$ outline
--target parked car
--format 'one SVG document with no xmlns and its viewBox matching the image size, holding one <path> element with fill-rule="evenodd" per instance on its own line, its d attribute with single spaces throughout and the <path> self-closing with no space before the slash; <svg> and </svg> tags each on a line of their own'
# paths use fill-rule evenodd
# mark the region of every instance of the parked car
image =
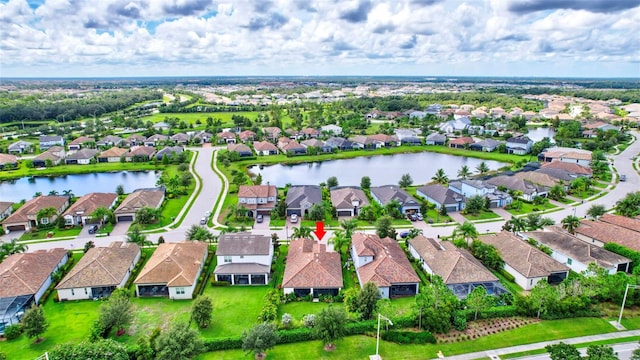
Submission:
<svg viewBox="0 0 640 360">
<path fill-rule="evenodd" d="M 292 223 L 296 223 L 298 221 L 298 217 L 297 214 L 292 214 L 290 217 L 290 222 Z"/>
<path fill-rule="evenodd" d="M 424 219 L 423 214 L 421 213 L 417 213 L 416 215 L 418 220 L 421 221 L 425 220 Z"/>
<path fill-rule="evenodd" d="M 211 213 L 210 211 L 206 211 L 204 214 L 205 217 L 208 218 L 210 217 Z"/>
<path fill-rule="evenodd" d="M 399 233 L 400 237 L 402 238 L 406 238 L 409 234 L 409 232 L 407 231 L 403 231 Z"/>
<path fill-rule="evenodd" d="M 205 217 L 203 217 L 200 221 L 200 225 L 205 225 L 207 224 L 207 220 L 209 220 Z"/>
<path fill-rule="evenodd" d="M 98 229 L 98 226 L 97 225 L 93 225 L 89 227 L 88 233 L 91 234 L 95 234 Z"/>
<path fill-rule="evenodd" d="M 619 179 L 622 183 L 622 181 L 626 181 L 626 176 L 625 174 L 621 174 Z"/>
<path fill-rule="evenodd" d="M 258 223 L 262 223 L 263 221 L 263 215 L 259 214 L 258 216 L 257 214 L 256 221 Z"/>
<path fill-rule="evenodd" d="M 418 219 L 417 215 L 415 214 L 408 214 L 407 216 L 410 221 L 417 221 Z"/>
</svg>

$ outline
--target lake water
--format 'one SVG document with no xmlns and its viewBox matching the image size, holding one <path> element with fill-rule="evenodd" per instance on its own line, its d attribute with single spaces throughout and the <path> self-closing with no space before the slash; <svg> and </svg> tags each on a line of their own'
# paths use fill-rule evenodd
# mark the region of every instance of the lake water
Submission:
<svg viewBox="0 0 640 360">
<path fill-rule="evenodd" d="M 295 185 L 316 185 L 326 181 L 330 177 L 335 176 L 341 186 L 359 186 L 362 176 L 369 176 L 373 186 L 397 184 L 403 174 L 409 173 L 413 180 L 414 184 L 424 184 L 432 181 L 431 179 L 439 168 L 443 169 L 450 180 L 457 178 L 457 171 L 466 164 L 473 173 L 477 173 L 476 167 L 484 160 L 479 159 L 428 152 L 417 153 L 388 155 L 381 155 L 349 159 L 286 165 L 281 164 L 266 166 L 252 166 L 249 170 L 254 174 L 262 173 L 263 184 L 268 183 L 282 187 L 289 183 Z M 496 161 L 485 160 L 486 165 L 493 171 L 509 164 Z"/>
<path fill-rule="evenodd" d="M 48 195 L 50 191 L 55 190 L 62 196 L 64 190 L 71 190 L 75 196 L 81 196 L 91 192 L 115 192 L 118 185 L 123 185 L 125 192 L 128 193 L 139 188 L 149 188 L 154 187 L 161 173 L 152 171 L 135 171 L 131 172 L 124 171 L 120 172 L 69 175 L 57 177 L 35 177 L 31 180 L 28 178 L 21 178 L 17 180 L 0 182 L 0 201 L 7 201 L 18 202 L 23 199 L 27 200 L 32 198 L 36 192 L 40 192 L 44 195 Z"/>
<path fill-rule="evenodd" d="M 533 128 L 529 128 L 529 129 L 526 135 L 527 136 L 532 140 L 535 142 L 541 141 L 544 137 L 548 137 L 550 138 L 552 142 L 554 142 L 555 130 L 554 128 L 548 127 L 537 127 Z"/>
</svg>

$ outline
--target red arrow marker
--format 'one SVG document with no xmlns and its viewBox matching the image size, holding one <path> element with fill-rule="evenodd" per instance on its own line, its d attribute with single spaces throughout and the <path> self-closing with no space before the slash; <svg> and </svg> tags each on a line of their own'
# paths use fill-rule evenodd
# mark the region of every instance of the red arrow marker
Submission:
<svg viewBox="0 0 640 360">
<path fill-rule="evenodd" d="M 317 223 L 316 221 L 316 229 L 314 232 L 320 242 L 326 233 L 324 229 L 324 224 L 322 221 L 318 221 Z"/>
</svg>

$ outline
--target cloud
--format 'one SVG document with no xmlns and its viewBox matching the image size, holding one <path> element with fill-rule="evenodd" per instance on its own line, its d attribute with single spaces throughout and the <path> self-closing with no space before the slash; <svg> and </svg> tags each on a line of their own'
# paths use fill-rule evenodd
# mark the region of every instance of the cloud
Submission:
<svg viewBox="0 0 640 360">
<path fill-rule="evenodd" d="M 261 30 L 265 28 L 270 28 L 275 30 L 280 28 L 288 22 L 288 18 L 278 13 L 272 13 L 267 16 L 261 16 L 252 18 L 249 23 L 246 27 L 251 31 L 257 31 Z"/>
<path fill-rule="evenodd" d="M 163 5 L 163 9 L 166 14 L 176 16 L 188 16 L 197 14 L 208 8 L 212 4 L 212 0 L 195 0 L 191 1 L 179 0 L 173 0 L 172 2 Z"/>
<path fill-rule="evenodd" d="M 303 10 L 309 12 L 314 13 L 318 11 L 316 7 L 314 7 L 311 1 L 307 0 L 294 0 L 293 3 L 298 10 Z"/>
<path fill-rule="evenodd" d="M 416 5 L 423 6 L 430 6 L 443 1 L 444 0 L 411 0 L 411 3 Z"/>
<path fill-rule="evenodd" d="M 357 48 L 353 46 L 352 45 L 342 41 L 338 41 L 333 43 L 332 49 L 339 52 L 346 51 L 354 50 Z"/>
<path fill-rule="evenodd" d="M 415 47 L 417 43 L 417 37 L 414 33 L 414 35 L 412 35 L 410 39 L 400 45 L 400 48 L 403 49 L 411 49 Z"/>
<path fill-rule="evenodd" d="M 373 4 L 368 0 L 361 0 L 356 8 L 344 11 L 340 15 L 340 19 L 347 21 L 351 23 L 360 23 L 366 21 L 369 13 L 373 7 Z"/>
<path fill-rule="evenodd" d="M 273 5 L 273 2 L 266 0 L 260 0 L 254 2 L 254 10 L 259 13 L 265 13 L 272 9 Z"/>
<path fill-rule="evenodd" d="M 598 12 L 607 13 L 630 9 L 640 6 L 640 0 L 514 0 L 508 5 L 508 9 L 514 13 L 526 14 L 527 13 L 546 10 L 568 9 L 577 10 L 585 10 L 593 12 Z"/>
<path fill-rule="evenodd" d="M 389 32 L 393 32 L 396 28 L 396 26 L 395 25 L 391 23 L 386 23 L 388 24 L 381 24 L 373 28 L 373 33 L 380 34 L 388 33 Z"/>
<path fill-rule="evenodd" d="M 138 19 L 141 17 L 141 13 L 140 9 L 137 4 L 132 3 L 122 4 L 113 4 L 108 7 L 109 11 L 121 16 L 134 19 Z"/>
</svg>

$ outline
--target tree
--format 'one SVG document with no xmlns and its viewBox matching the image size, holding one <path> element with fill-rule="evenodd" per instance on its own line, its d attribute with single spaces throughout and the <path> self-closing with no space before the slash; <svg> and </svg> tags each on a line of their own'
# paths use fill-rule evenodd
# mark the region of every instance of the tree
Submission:
<svg viewBox="0 0 640 360">
<path fill-rule="evenodd" d="M 396 236 L 396 232 L 392 225 L 392 221 L 391 217 L 387 216 L 381 216 L 376 223 L 376 234 L 381 238 L 389 237 L 395 240 Z"/>
<path fill-rule="evenodd" d="M 606 209 L 604 205 L 598 204 L 594 204 L 588 209 L 587 214 L 589 216 L 593 219 L 595 220 L 606 213 Z"/>
<path fill-rule="evenodd" d="M 570 215 L 566 217 L 561 221 L 562 227 L 562 228 L 566 230 L 571 234 L 575 234 L 575 230 L 580 226 L 580 220 L 581 219 L 576 216 Z"/>
<path fill-rule="evenodd" d="M 471 242 L 479 236 L 478 232 L 473 223 L 466 221 L 462 224 L 459 224 L 456 228 L 453 233 L 453 237 L 456 239 L 463 240 L 470 246 Z"/>
<path fill-rule="evenodd" d="M 411 186 L 413 184 L 413 180 L 410 175 L 409 173 L 406 173 L 402 175 L 400 180 L 399 181 L 399 186 L 404 188 L 407 187 Z"/>
<path fill-rule="evenodd" d="M 331 306 L 322 309 L 316 318 L 316 324 L 314 328 L 315 336 L 322 341 L 326 350 L 331 350 L 335 349 L 335 342 L 343 337 L 346 331 L 347 315 L 345 311 L 342 307 L 335 307 Z"/>
<path fill-rule="evenodd" d="M 126 346 L 122 344 L 110 339 L 93 342 L 69 343 L 58 345 L 51 350 L 48 354 L 50 360 L 85 360 L 89 359 L 96 360 L 129 360 Z"/>
<path fill-rule="evenodd" d="M 179 322 L 174 324 L 167 330 L 161 333 L 156 340 L 156 358 L 166 360 L 178 360 L 189 359 L 205 351 L 204 344 L 197 331 L 189 327 L 189 324 L 185 322 Z"/>
<path fill-rule="evenodd" d="M 21 321 L 25 335 L 30 338 L 36 338 L 35 343 L 42 341 L 40 337 L 46 330 L 48 326 L 42 307 L 37 305 L 33 304 L 25 313 L 21 320 Z"/>
<path fill-rule="evenodd" d="M 549 190 L 549 197 L 555 200 L 559 200 L 563 199 L 566 195 L 566 191 L 563 185 L 558 184 L 554 184 Z"/>
<path fill-rule="evenodd" d="M 449 180 L 448 177 L 442 168 L 439 168 L 431 179 L 436 183 L 444 185 L 448 184 Z"/>
<path fill-rule="evenodd" d="M 330 188 L 330 189 L 338 186 L 338 181 L 336 177 L 332 176 L 327 179 L 327 187 Z"/>
<path fill-rule="evenodd" d="M 56 196 L 60 193 L 56 190 L 52 190 L 50 191 L 49 191 L 48 195 L 51 196 Z"/>
<path fill-rule="evenodd" d="M 531 290 L 530 297 L 532 301 L 534 306 L 537 307 L 537 318 L 540 318 L 541 314 L 545 313 L 549 304 L 555 304 L 558 299 L 558 295 L 555 289 L 549 285 L 547 281 L 538 281 L 534 288 Z"/>
<path fill-rule="evenodd" d="M 345 238 L 346 237 L 350 239 L 352 237 L 353 233 L 357 228 L 357 220 L 352 218 L 353 219 L 347 219 L 340 221 L 340 225 L 344 231 Z"/>
<path fill-rule="evenodd" d="M 402 213 L 402 204 L 396 199 L 394 199 L 385 204 L 383 210 L 384 214 L 396 219 L 400 219 L 404 217 Z"/>
<path fill-rule="evenodd" d="M 372 318 L 376 308 L 378 300 L 380 300 L 381 296 L 379 291 L 376 285 L 371 282 L 367 282 L 364 286 L 360 292 L 357 299 L 357 312 L 359 313 L 362 320 L 367 320 Z"/>
<path fill-rule="evenodd" d="M 309 220 L 317 221 L 321 221 L 325 220 L 326 214 L 326 208 L 324 203 L 315 203 L 310 208 L 306 217 Z"/>
<path fill-rule="evenodd" d="M 90 249 L 95 247 L 95 243 L 92 241 L 90 240 L 86 242 L 83 249 L 84 253 L 87 253 Z"/>
<path fill-rule="evenodd" d="M 581 359 L 580 353 L 575 346 L 561 342 L 557 344 L 548 345 L 544 348 L 549 354 L 551 360 L 577 360 Z"/>
<path fill-rule="evenodd" d="M 468 166 L 467 165 L 463 165 L 460 169 L 457 174 L 459 178 L 466 179 L 471 175 L 471 172 Z"/>
<path fill-rule="evenodd" d="M 153 208 L 147 207 L 143 207 L 136 211 L 135 218 L 135 222 L 139 224 L 149 224 L 157 222 L 159 219 L 160 213 L 160 209 Z"/>
<path fill-rule="evenodd" d="M 134 243 L 142 247 L 146 244 L 147 240 L 147 236 L 140 231 L 142 231 L 139 225 L 135 224 L 130 227 L 126 237 L 128 243 L 129 242 Z"/>
<path fill-rule="evenodd" d="M 478 312 L 483 310 L 491 306 L 493 302 L 492 297 L 488 296 L 486 289 L 482 286 L 476 286 L 471 293 L 467 297 L 465 301 L 468 306 L 474 311 L 474 320 L 478 320 L 477 319 Z"/>
<path fill-rule="evenodd" d="M 247 354 L 253 352 L 256 358 L 264 358 L 266 351 L 274 347 L 277 342 L 276 326 L 272 323 L 263 323 L 256 325 L 248 331 L 243 332 L 242 339 L 242 348 Z"/>
<path fill-rule="evenodd" d="M 617 213 L 624 216 L 629 217 L 634 217 L 640 215 L 640 191 L 628 193 L 625 197 L 617 202 L 615 208 Z"/>
<path fill-rule="evenodd" d="M 370 189 L 371 185 L 371 180 L 369 176 L 364 176 L 361 178 L 360 187 L 364 190 Z"/>
<path fill-rule="evenodd" d="M 38 211 L 36 215 L 37 221 L 39 223 L 47 224 L 51 222 L 52 217 L 57 215 L 57 210 L 53 207 L 48 207 L 42 209 Z M 43 223 L 42 220 L 47 218 L 47 222 Z"/>
<path fill-rule="evenodd" d="M 471 214 L 476 215 L 484 210 L 485 210 L 485 198 L 481 195 L 474 195 L 472 196 L 467 198 L 467 200 L 465 204 L 465 208 L 464 212 L 468 214 Z"/>
<path fill-rule="evenodd" d="M 483 175 L 489 171 L 490 170 L 486 163 L 483 160 L 476 168 L 481 175 Z"/>
<path fill-rule="evenodd" d="M 263 178 L 261 174 L 262 173 L 258 173 L 254 180 L 254 185 L 261 185 L 263 180 Z"/>
<path fill-rule="evenodd" d="M 431 282 L 420 287 L 420 290 L 415 299 L 415 311 L 418 312 L 419 328 L 425 327 L 433 332 L 440 333 L 447 333 L 451 325 L 451 319 L 455 310 L 458 308 L 460 302 L 450 289 L 444 283 L 441 277 L 435 275 L 431 277 Z"/>
<path fill-rule="evenodd" d="M 101 226 L 105 221 L 109 221 L 113 219 L 113 211 L 105 207 L 99 207 L 94 210 L 94 212 L 89 216 L 93 219 L 99 220 Z"/>
<path fill-rule="evenodd" d="M 214 235 L 206 228 L 197 224 L 193 224 L 188 230 L 185 235 L 187 240 L 196 241 L 210 241 L 214 239 Z"/>
<path fill-rule="evenodd" d="M 301 227 L 297 227 L 293 228 L 293 231 L 292 236 L 294 239 L 303 238 L 311 238 L 312 230 L 311 228 L 304 226 L 299 226 Z"/>
<path fill-rule="evenodd" d="M 125 194 L 123 185 L 119 184 L 121 185 L 117 185 L 116 190 L 116 194 L 119 196 L 121 196 Z"/>
<path fill-rule="evenodd" d="M 487 244 L 477 240 L 474 240 L 471 245 L 470 250 L 473 256 L 477 258 L 481 263 L 487 267 L 497 271 L 503 268 L 504 262 L 501 257 L 500 253 L 493 245 Z"/>
<path fill-rule="evenodd" d="M 607 345 L 590 345 L 587 349 L 587 353 L 586 360 L 618 360 L 619 358 L 611 346 Z"/>
<path fill-rule="evenodd" d="M 193 307 L 192 305 L 191 319 L 197 324 L 199 328 L 207 328 L 211 321 L 212 317 L 212 313 L 213 307 L 212 302 L 210 297 L 206 296 L 198 296 L 194 302 Z"/>
<path fill-rule="evenodd" d="M 7 257 L 13 254 L 27 252 L 28 246 L 17 241 L 19 240 L 14 238 L 7 242 L 0 244 L 0 263 Z"/>
<path fill-rule="evenodd" d="M 107 301 L 101 305 L 100 310 L 99 320 L 108 333 L 109 329 L 116 328 L 118 335 L 122 335 L 126 326 L 130 324 L 133 319 L 132 305 L 126 291 L 120 289 L 113 292 Z"/>
<path fill-rule="evenodd" d="M 523 231 L 526 229 L 526 221 L 522 217 L 518 217 L 514 216 L 511 219 L 506 222 L 502 228 L 503 230 L 508 231 L 515 233 Z"/>
</svg>

